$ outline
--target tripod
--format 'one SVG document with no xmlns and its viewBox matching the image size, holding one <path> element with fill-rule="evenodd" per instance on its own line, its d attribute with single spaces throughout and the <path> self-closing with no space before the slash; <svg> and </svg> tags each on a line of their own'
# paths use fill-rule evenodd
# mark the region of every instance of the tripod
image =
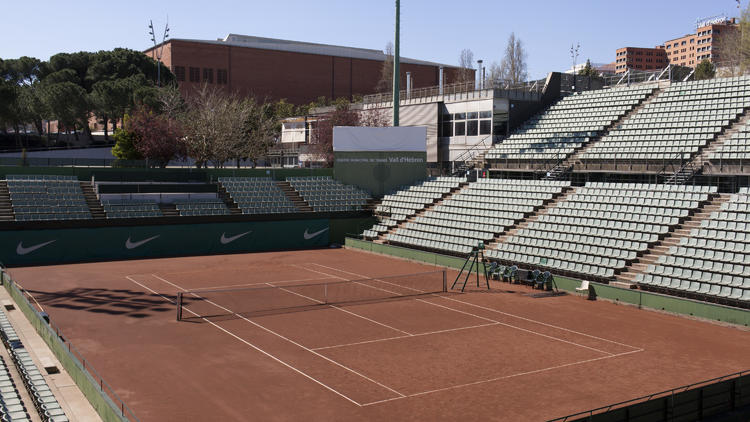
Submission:
<svg viewBox="0 0 750 422">
<path fill-rule="evenodd" d="M 461 291 L 463 292 L 474 268 L 476 267 L 476 277 L 477 287 L 480 287 L 480 262 L 482 265 L 482 269 L 487 289 L 490 290 L 489 279 L 487 273 L 487 261 L 484 255 L 484 245 L 481 241 L 467 257 L 465 262 L 451 287 L 453 290 L 459 283 L 464 270 L 469 266 L 461 287 Z"/>
</svg>

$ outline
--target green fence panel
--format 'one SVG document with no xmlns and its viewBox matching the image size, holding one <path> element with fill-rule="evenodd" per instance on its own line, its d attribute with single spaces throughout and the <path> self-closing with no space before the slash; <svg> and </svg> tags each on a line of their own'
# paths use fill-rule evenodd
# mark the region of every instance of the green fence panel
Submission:
<svg viewBox="0 0 750 422">
<path fill-rule="evenodd" d="M 4 231 L 0 232 L 0 259 L 6 266 L 22 266 L 91 261 L 199 255 L 297 249 L 326 246 L 330 244 L 330 219 L 310 219 L 305 220 L 271 221 L 251 221 L 243 222 L 110 227 Z"/>
<path fill-rule="evenodd" d="M 122 403 L 116 404 L 107 394 L 104 390 L 105 385 L 101 379 L 97 380 L 89 373 L 78 359 L 70 353 L 66 345 L 44 320 L 26 299 L 7 275 L 3 272 L 2 280 L 6 289 L 24 315 L 47 345 L 101 418 L 106 422 L 138 421 L 136 417 Z"/>
</svg>

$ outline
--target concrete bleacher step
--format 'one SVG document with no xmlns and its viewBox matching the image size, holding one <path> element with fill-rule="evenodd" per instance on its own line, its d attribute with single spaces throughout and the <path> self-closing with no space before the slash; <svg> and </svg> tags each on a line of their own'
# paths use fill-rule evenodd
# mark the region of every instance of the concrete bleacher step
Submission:
<svg viewBox="0 0 750 422">
<path fill-rule="evenodd" d="M 175 204 L 171 203 L 159 203 L 159 208 L 163 216 L 168 217 L 176 217 L 180 215 L 178 210 L 176 208 Z"/>
<path fill-rule="evenodd" d="M 6 181 L 0 181 L 0 221 L 14 221 L 14 214 L 10 200 L 10 196 Z"/>
<path fill-rule="evenodd" d="M 410 222 L 413 222 L 417 218 L 437 205 L 440 205 L 444 201 L 451 198 L 455 194 L 460 192 L 464 187 L 469 185 L 469 183 L 465 182 L 459 184 L 458 188 L 453 188 L 448 192 L 444 194 L 439 198 L 424 207 L 415 214 L 409 217 L 384 233 L 382 233 L 372 242 L 382 244 L 386 242 L 386 235 L 393 233 L 398 229 Z"/>
<path fill-rule="evenodd" d="M 633 281 L 639 273 L 644 273 L 649 265 L 653 264 L 663 255 L 668 253 L 670 247 L 679 245 L 681 238 L 689 236 L 692 229 L 700 228 L 702 221 L 710 218 L 711 213 L 720 209 L 722 203 L 728 201 L 731 195 L 727 194 L 716 194 L 696 212 L 688 217 L 677 226 L 662 239 L 649 248 L 643 255 L 639 257 L 630 265 L 626 267 L 623 271 L 616 275 L 616 281 L 620 287 L 626 287 L 635 288 Z"/>
<path fill-rule="evenodd" d="M 568 187 L 563 189 L 561 194 L 548 201 L 541 207 L 537 209 L 520 221 L 514 226 L 505 232 L 498 235 L 486 245 L 488 249 L 495 249 L 499 243 L 503 242 L 509 237 L 515 235 L 518 231 L 527 227 L 531 223 L 539 219 L 541 215 L 545 214 L 558 203 L 566 200 L 569 195 L 575 193 L 575 189 L 571 187 Z"/>
<path fill-rule="evenodd" d="M 291 185 L 288 181 L 275 181 L 276 184 L 292 203 L 302 212 L 313 212 L 313 209 L 301 196 Z"/>
<path fill-rule="evenodd" d="M 217 195 L 219 199 L 221 199 L 229 210 L 231 214 L 242 214 L 242 210 L 239 207 L 237 203 L 233 200 L 231 196 L 227 191 L 225 187 L 221 184 L 217 184 Z"/>
<path fill-rule="evenodd" d="M 79 182 L 80 186 L 89 209 L 93 219 L 102 219 L 107 218 L 103 207 L 100 201 L 97 196 L 92 183 L 87 181 L 88 182 Z"/>
<path fill-rule="evenodd" d="M 738 121 L 734 123 L 705 147 L 703 149 L 700 154 L 693 159 L 694 165 L 702 167 L 703 173 L 712 173 L 721 172 L 721 169 L 718 163 L 712 163 L 709 158 L 710 154 L 718 151 L 723 146 L 725 142 L 747 125 L 750 124 L 750 112 L 745 110 L 744 114 L 739 117 Z"/>
</svg>

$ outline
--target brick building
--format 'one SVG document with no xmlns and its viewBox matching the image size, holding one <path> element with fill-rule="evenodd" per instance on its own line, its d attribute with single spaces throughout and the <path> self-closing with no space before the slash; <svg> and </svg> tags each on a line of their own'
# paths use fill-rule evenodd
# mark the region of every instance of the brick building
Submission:
<svg viewBox="0 0 750 422">
<path fill-rule="evenodd" d="M 181 91 L 187 93 L 204 83 L 217 85 L 245 96 L 250 95 L 271 100 L 285 99 L 294 104 L 308 103 L 320 97 L 335 98 L 345 97 L 351 100 L 355 96 L 376 93 L 376 88 L 386 56 L 383 51 L 231 34 L 224 39 L 204 40 L 172 39 L 159 46 L 146 50 L 146 54 L 156 59 L 156 49 L 162 47 L 162 62 L 176 75 Z M 444 83 L 449 84 L 456 80 L 458 67 L 401 57 L 401 85 L 405 88 L 407 71 L 411 73 L 413 89 L 439 85 L 440 67 L 444 68 Z"/>
<path fill-rule="evenodd" d="M 660 69 L 666 67 L 668 63 L 666 53 L 662 45 L 654 48 L 628 47 L 621 48 L 616 51 L 615 73 L 624 73 L 628 68 L 645 71 Z"/>
<path fill-rule="evenodd" d="M 644 70 L 642 71 L 662 69 L 669 64 L 695 68 L 702 60 L 706 59 L 713 63 L 721 63 L 722 59 L 720 51 L 723 38 L 733 32 L 738 30 L 738 25 L 735 18 L 730 19 L 723 17 L 719 17 L 700 21 L 696 25 L 696 32 L 669 40 L 654 48 L 625 47 L 616 50 L 616 73 L 623 73 L 629 69 Z"/>
</svg>

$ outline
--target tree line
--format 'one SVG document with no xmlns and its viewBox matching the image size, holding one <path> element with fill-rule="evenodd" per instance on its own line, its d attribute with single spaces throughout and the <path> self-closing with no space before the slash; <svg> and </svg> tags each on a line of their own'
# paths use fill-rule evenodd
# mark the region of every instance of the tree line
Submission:
<svg viewBox="0 0 750 422">
<path fill-rule="evenodd" d="M 10 127 L 14 132 L 17 145 L 21 143 L 20 132 L 30 124 L 39 135 L 44 132 L 43 122 L 57 120 L 59 132 L 72 133 L 78 141 L 81 132 L 88 140 L 92 140 L 88 119 L 93 116 L 107 128 L 110 122 L 121 121 L 128 111 L 140 105 L 154 105 L 158 89 L 154 82 L 158 71 L 156 62 L 142 53 L 134 50 L 119 48 L 110 51 L 63 53 L 53 55 L 47 62 L 31 57 L 22 57 L 18 59 L 0 59 L 0 130 L 7 134 Z M 168 84 L 174 82 L 174 75 L 162 65 L 162 81 Z"/>
</svg>

